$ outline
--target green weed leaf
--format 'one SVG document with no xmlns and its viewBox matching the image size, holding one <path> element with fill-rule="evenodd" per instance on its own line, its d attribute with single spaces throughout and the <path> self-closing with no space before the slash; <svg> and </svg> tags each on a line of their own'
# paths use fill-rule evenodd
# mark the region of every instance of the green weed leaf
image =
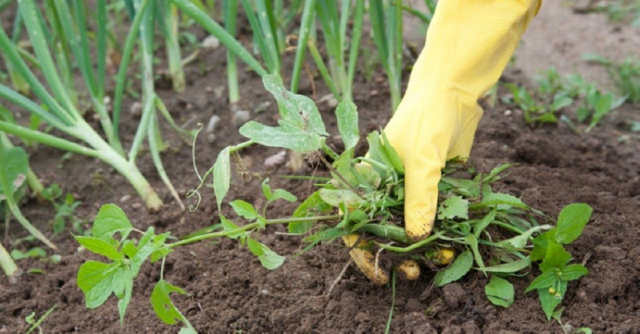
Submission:
<svg viewBox="0 0 640 334">
<path fill-rule="evenodd" d="M 117 247 L 110 243 L 104 240 L 95 237 L 81 236 L 74 236 L 77 242 L 90 251 L 97 254 L 102 255 L 114 261 L 117 261 L 123 259 L 124 255 L 118 251 Z"/>
<path fill-rule="evenodd" d="M 555 236 L 555 240 L 560 243 L 567 244 L 572 242 L 579 237 L 590 218 L 593 210 L 589 205 L 582 203 L 574 203 L 564 207 L 559 214 L 557 224 L 557 230 Z"/>
<path fill-rule="evenodd" d="M 482 268 L 484 272 L 505 273 L 514 273 L 524 269 L 530 266 L 531 262 L 529 258 L 522 258 L 522 259 L 497 265 Z"/>
<path fill-rule="evenodd" d="M 221 215 L 220 216 L 220 221 L 224 231 L 227 232 L 236 230 L 241 226 L 239 226 L 235 224 L 230 220 Z M 233 233 L 227 235 L 228 238 L 235 239 L 246 236 L 247 233 L 244 231 L 241 231 Z"/>
<path fill-rule="evenodd" d="M 558 277 L 554 271 L 548 271 L 542 273 L 532 281 L 530 285 L 526 288 L 525 292 L 552 287 L 558 281 Z"/>
<path fill-rule="evenodd" d="M 273 200 L 276 201 L 274 200 L 282 199 L 288 202 L 293 202 L 297 201 L 297 197 L 291 193 L 283 189 L 276 189 L 273 194 L 274 194 Z"/>
<path fill-rule="evenodd" d="M 512 238 L 501 241 L 496 244 L 503 247 L 511 247 L 516 249 L 520 249 L 524 248 L 527 242 L 532 235 L 542 230 L 549 229 L 553 227 L 549 225 L 542 225 L 536 226 L 531 228 L 523 233 Z"/>
<path fill-rule="evenodd" d="M 567 286 L 567 281 L 559 281 L 554 289 L 555 290 L 553 294 L 550 292 L 550 288 L 537 289 L 540 302 L 543 310 L 548 320 L 550 320 L 556 307 L 561 303 L 563 299 L 566 292 Z"/>
<path fill-rule="evenodd" d="M 180 311 L 175 307 L 169 295 L 174 292 L 179 294 L 186 295 L 186 291 L 178 287 L 171 284 L 164 280 L 160 280 L 156 284 L 153 289 L 151 294 L 150 301 L 157 317 L 161 319 L 166 324 L 172 325 L 186 320 Z"/>
<path fill-rule="evenodd" d="M 452 264 L 446 268 L 442 270 L 437 273 L 434 279 L 436 285 L 440 287 L 452 282 L 456 281 L 463 277 L 472 267 L 473 263 L 473 257 L 472 253 L 468 249 L 458 256 Z"/>
<path fill-rule="evenodd" d="M 558 272 L 559 278 L 565 281 L 576 280 L 585 275 L 589 273 L 588 272 L 587 268 L 580 264 L 573 264 L 565 267 L 565 268 Z"/>
<path fill-rule="evenodd" d="M 2 200 L 2 194 L 8 197 L 13 195 L 13 194 L 25 181 L 28 168 L 28 158 L 27 154 L 23 149 L 18 147 L 6 148 L 4 146 L 0 146 L 0 172 L 0 200 Z"/>
<path fill-rule="evenodd" d="M 438 213 L 438 219 L 453 219 L 457 218 L 468 219 L 468 214 L 469 200 L 464 199 L 460 196 L 453 196 L 446 199 L 440 206 Z"/>
<path fill-rule="evenodd" d="M 360 197 L 351 190 L 343 189 L 320 189 L 318 193 L 321 199 L 326 203 L 334 207 L 339 207 L 342 203 L 348 208 L 354 208 L 359 206 L 363 201 Z"/>
<path fill-rule="evenodd" d="M 277 127 L 267 126 L 254 121 L 249 121 L 239 129 L 239 133 L 244 136 L 251 139 L 257 143 L 264 146 L 286 148 L 297 152 L 304 153 L 311 152 L 317 150 L 322 147 L 323 138 L 317 134 L 300 128 L 294 127 L 285 123 Z"/>
<path fill-rule="evenodd" d="M 230 159 L 230 154 L 229 147 L 225 147 L 218 155 L 213 167 L 213 184 L 214 192 L 216 199 L 218 209 L 220 212 L 221 204 L 228 191 L 230 187 L 231 172 Z"/>
<path fill-rule="evenodd" d="M 345 149 L 349 149 L 355 146 L 359 140 L 358 119 L 357 107 L 353 102 L 348 99 L 343 99 L 339 104 L 335 110 L 339 132 L 345 145 Z"/>
<path fill-rule="evenodd" d="M 132 225 L 123 210 L 114 204 L 104 204 L 100 209 L 93 223 L 91 234 L 95 237 L 106 241 L 111 239 L 115 233 L 120 233 L 123 241 L 133 229 Z"/>
<path fill-rule="evenodd" d="M 267 246 L 251 238 L 247 238 L 247 245 L 249 249 L 259 260 L 264 267 L 269 270 L 273 270 L 281 266 L 284 262 L 286 258 L 278 254 L 273 251 Z"/>
<path fill-rule="evenodd" d="M 485 287 L 485 293 L 490 302 L 497 306 L 501 306 L 506 308 L 510 306 L 514 301 L 514 288 L 512 284 L 507 280 L 496 276 L 492 276 L 489 283 Z"/>
<path fill-rule="evenodd" d="M 501 193 L 489 193 L 484 195 L 480 204 L 489 207 L 496 207 L 499 209 L 506 209 L 509 207 L 513 207 L 525 209 L 529 207 L 518 198 L 509 194 Z"/>
<path fill-rule="evenodd" d="M 127 270 L 118 263 L 111 263 L 109 264 L 97 261 L 90 260 L 82 264 L 78 270 L 77 279 L 77 284 L 84 294 L 87 308 L 95 308 L 103 304 L 114 290 L 117 288 L 117 284 L 122 276 L 122 272 Z"/>
<path fill-rule="evenodd" d="M 299 218 L 306 217 L 312 215 L 316 213 L 325 213 L 332 210 L 332 207 L 327 204 L 320 196 L 318 190 L 304 200 L 296 209 L 293 213 L 291 217 Z M 293 233 L 303 234 L 307 232 L 311 229 L 313 222 L 309 221 L 296 221 L 288 224 L 288 232 Z"/>
<path fill-rule="evenodd" d="M 253 220 L 257 218 L 258 214 L 256 210 L 253 205 L 245 201 L 241 200 L 235 200 L 230 203 L 230 204 L 235 212 L 240 216 L 248 220 Z"/>
<path fill-rule="evenodd" d="M 46 251 L 43 249 L 39 247 L 34 247 L 25 252 L 15 249 L 11 251 L 11 256 L 15 261 L 27 258 L 33 258 L 46 257 Z"/>
<path fill-rule="evenodd" d="M 570 253 L 566 251 L 562 245 L 552 241 L 548 243 L 545 256 L 543 260 L 539 266 L 540 270 L 544 272 L 548 271 L 554 268 L 564 268 L 571 259 L 572 258 Z"/>
</svg>

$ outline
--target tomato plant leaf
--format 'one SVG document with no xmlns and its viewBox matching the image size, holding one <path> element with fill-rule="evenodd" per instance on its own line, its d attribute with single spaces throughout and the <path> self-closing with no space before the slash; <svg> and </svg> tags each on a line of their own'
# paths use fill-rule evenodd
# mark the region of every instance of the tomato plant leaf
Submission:
<svg viewBox="0 0 640 334">
<path fill-rule="evenodd" d="M 153 289 L 151 294 L 150 301 L 157 317 L 165 323 L 171 325 L 175 324 L 179 321 L 184 321 L 185 319 L 181 312 L 174 305 L 170 297 L 170 293 L 176 293 L 186 295 L 186 291 L 178 287 L 171 284 L 164 280 L 160 280 L 156 284 Z"/>
<path fill-rule="evenodd" d="M 453 196 L 446 199 L 440 206 L 438 210 L 438 219 L 452 219 L 457 218 L 468 219 L 468 213 L 469 201 L 465 199 L 460 196 Z"/>
<path fill-rule="evenodd" d="M 229 147 L 225 147 L 218 155 L 213 167 L 213 186 L 219 213 L 221 208 L 221 204 L 228 191 L 230 187 L 231 172 L 230 159 L 230 151 Z"/>
<path fill-rule="evenodd" d="M 244 218 L 248 220 L 253 220 L 257 218 L 258 214 L 256 210 L 253 205 L 243 200 L 235 200 L 230 203 L 235 213 Z"/>
<path fill-rule="evenodd" d="M 485 293 L 490 302 L 497 306 L 501 306 L 506 308 L 513 304 L 514 300 L 514 288 L 512 284 L 507 280 L 494 275 L 493 275 L 487 285 L 485 285 Z"/>
<path fill-rule="evenodd" d="M 564 207 L 559 214 L 557 224 L 557 230 L 555 236 L 555 240 L 563 244 L 567 244 L 572 242 L 579 237 L 590 218 L 593 210 L 589 205 L 582 203 L 574 203 Z"/>
<path fill-rule="evenodd" d="M 343 99 L 338 105 L 335 111 L 337 122 L 338 130 L 345 145 L 345 149 L 349 149 L 355 146 L 359 140 L 358 119 L 358 114 L 356 105 L 350 99 Z"/>
<path fill-rule="evenodd" d="M 466 250 L 457 257 L 453 263 L 446 268 L 438 272 L 435 277 L 434 280 L 437 286 L 441 287 L 449 283 L 456 281 L 461 278 L 472 268 L 473 262 L 473 257 L 472 253 L 468 250 Z"/>
<path fill-rule="evenodd" d="M 133 229 L 133 228 L 127 216 L 121 208 L 114 204 L 106 204 L 102 205 L 93 223 L 91 233 L 95 237 L 107 241 L 112 238 L 115 233 L 120 233 L 123 241 L 126 238 Z"/>
<path fill-rule="evenodd" d="M 102 239 L 86 236 L 74 236 L 77 242 L 90 251 L 97 254 L 102 255 L 112 260 L 116 261 L 120 260 L 125 256 L 120 252 L 118 251 L 117 247 L 110 243 Z"/>
</svg>

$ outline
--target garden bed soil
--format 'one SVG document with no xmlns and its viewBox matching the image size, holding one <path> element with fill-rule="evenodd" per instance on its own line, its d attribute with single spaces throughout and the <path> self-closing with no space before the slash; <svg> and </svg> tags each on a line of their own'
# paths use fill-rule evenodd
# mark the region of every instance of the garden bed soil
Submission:
<svg viewBox="0 0 640 334">
<path fill-rule="evenodd" d="M 495 188 L 522 198 L 526 203 L 555 217 L 562 207 L 573 202 L 588 202 L 595 211 L 582 236 L 569 247 L 577 262 L 585 262 L 590 274 L 571 284 L 564 302 L 563 322 L 592 328 L 595 333 L 637 333 L 640 328 L 640 162 L 640 141 L 628 131 L 628 120 L 639 120 L 637 111 L 629 104 L 611 114 L 589 134 L 575 132 L 564 123 L 533 128 L 526 125 L 519 111 L 500 104 L 487 107 L 477 133 L 471 161 L 483 173 L 506 161 L 515 164 Z M 263 268 L 255 257 L 233 240 L 204 242 L 180 248 L 168 257 L 164 274 L 166 280 L 189 291 L 189 296 L 174 296 L 175 303 L 200 333 L 378 333 L 384 330 L 392 300 L 390 287 L 374 287 L 351 265 L 329 296 L 327 291 L 350 258 L 340 242 L 322 245 L 300 255 L 301 238 L 274 233 L 285 232 L 284 226 L 269 226 L 259 239 L 288 258 L 283 266 L 271 272 Z M 159 278 L 159 264 L 145 264 L 134 284 L 134 293 L 123 326 L 119 323 L 115 297 L 98 309 L 87 310 L 75 280 L 77 269 L 91 255 L 80 250 L 69 231 L 53 237 L 63 261 L 57 264 L 36 260 L 19 261 L 21 268 L 41 268 L 45 274 L 23 274 L 13 286 L 4 277 L 0 283 L 0 333 L 22 333 L 29 327 L 23 319 L 34 311 L 39 316 L 56 304 L 56 308 L 41 326 L 46 333 L 176 333 L 179 328 L 162 324 L 155 316 L 148 300 L 153 286 Z M 425 269 L 419 281 L 398 281 L 392 333 L 562 333 L 559 324 L 546 320 L 535 293 L 524 294 L 524 290 L 537 271 L 515 280 L 516 301 L 508 310 L 492 305 L 483 294 L 487 278 L 477 271 L 442 289 L 433 286 L 434 273 Z M 78 155 L 62 160 L 60 151 L 42 146 L 31 152 L 31 165 L 47 184 L 56 182 L 82 202 L 76 215 L 90 221 L 104 203 L 115 203 L 122 207 L 136 227 L 143 230 L 149 226 L 180 236 L 217 222 L 217 211 L 211 188 L 203 187 L 201 204 L 192 212 L 181 212 L 156 174 L 151 161 L 144 155 L 139 164 L 167 205 L 158 213 L 149 214 L 129 184 L 105 164 Z M 241 141 L 225 101 L 224 50 L 218 48 L 187 69 L 188 86 L 186 92 L 178 95 L 167 89 L 159 91 L 180 124 L 206 123 L 213 113 L 222 117 L 212 144 L 204 134 L 199 137 L 195 151 L 200 174 L 210 167 L 221 147 Z M 261 201 L 258 189 L 264 177 L 270 176 L 273 186 L 286 188 L 302 199 L 312 191 L 311 182 L 277 177 L 293 173 L 286 165 L 265 169 L 263 160 L 279 150 L 251 146 L 234 159 L 234 185 L 227 199 L 240 198 L 254 202 Z M 389 117 L 389 104 L 385 78 L 375 73 L 369 82 L 357 81 L 355 101 L 359 108 L 361 134 L 383 127 Z M 191 147 L 180 140 L 168 128 L 164 130 L 169 147 L 163 154 L 166 170 L 182 196 L 199 183 L 192 167 Z M 241 71 L 242 107 L 251 110 L 260 103 L 271 100 L 271 106 L 256 116 L 260 121 L 274 123 L 276 115 L 274 104 L 255 75 Z M 23 205 L 26 216 L 49 235 L 53 208 L 32 199 Z M 132 140 L 136 116 L 127 112 L 122 130 L 126 143 Z M 332 134 L 337 124 L 329 105 L 318 104 Z M 289 216 L 296 204 L 274 206 L 268 217 Z M 306 77 L 301 91 L 319 98 L 327 92 L 315 92 Z M 304 164 L 297 174 L 325 173 L 312 164 Z M 510 70 L 505 77 L 512 81 L 527 81 L 516 70 Z M 11 237 L 26 235 L 13 223 Z M 367 149 L 361 144 L 360 153 Z"/>
</svg>

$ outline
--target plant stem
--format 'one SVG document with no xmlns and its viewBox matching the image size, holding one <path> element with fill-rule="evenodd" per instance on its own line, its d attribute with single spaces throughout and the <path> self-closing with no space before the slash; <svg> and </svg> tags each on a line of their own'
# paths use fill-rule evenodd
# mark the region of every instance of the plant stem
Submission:
<svg viewBox="0 0 640 334">
<path fill-rule="evenodd" d="M 241 150 L 254 144 L 256 143 L 252 140 L 248 140 L 246 141 L 229 147 L 229 153 L 233 153 Z"/>
<path fill-rule="evenodd" d="M 0 244 L 0 266 L 8 277 L 11 279 L 16 275 L 19 270 L 15 262 L 5 248 L 4 248 L 2 244 Z"/>
<path fill-rule="evenodd" d="M 190 238 L 178 241 L 167 245 L 168 248 L 173 248 L 212 238 L 222 237 L 257 228 L 261 226 L 261 224 L 257 222 L 245 225 L 233 230 L 210 233 L 200 235 Z M 340 218 L 340 215 L 326 215 L 324 216 L 302 217 L 295 217 L 272 219 L 267 219 L 265 223 L 266 225 L 279 224 L 284 224 L 293 222 L 308 221 L 313 221 L 328 220 Z"/>
<path fill-rule="evenodd" d="M 441 233 L 436 233 L 436 234 L 405 247 L 398 247 L 384 244 L 377 242 L 376 243 L 379 247 L 387 250 L 397 252 L 404 253 L 409 252 L 424 246 L 438 239 L 442 236 Z"/>
</svg>

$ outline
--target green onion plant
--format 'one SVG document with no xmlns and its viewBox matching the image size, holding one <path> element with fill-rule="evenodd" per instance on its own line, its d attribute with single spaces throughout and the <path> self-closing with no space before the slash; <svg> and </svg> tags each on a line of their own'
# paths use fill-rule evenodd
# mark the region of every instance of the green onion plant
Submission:
<svg viewBox="0 0 640 334">
<path fill-rule="evenodd" d="M 40 73 L 36 74 L 27 65 L 24 57 L 3 29 L 0 29 L 0 49 L 7 61 L 25 78 L 37 100 L 29 98 L 4 85 L 0 85 L 0 98 L 39 117 L 50 126 L 56 129 L 68 137 L 32 129 L 6 121 L 0 121 L 0 131 L 67 151 L 99 159 L 113 167 L 129 181 L 142 198 L 149 209 L 156 210 L 162 205 L 162 201 L 135 164 L 135 158 L 139 147 L 133 146 L 128 156 L 125 155 L 118 134 L 119 113 L 114 110 L 113 117 L 109 116 L 105 102 L 106 12 L 106 0 L 97 0 L 96 5 L 96 14 L 95 49 L 90 47 L 86 16 L 85 1 L 53 1 L 52 5 L 60 19 L 60 34 L 68 41 L 70 50 L 80 72 L 94 111 L 99 117 L 105 139 L 84 119 L 77 104 L 72 99 L 73 94 L 70 87 L 64 83 L 59 64 L 54 61 L 53 52 L 45 36 L 51 36 L 40 20 L 39 8 L 34 0 L 19 1 L 18 6 L 39 66 Z M 128 53 L 124 52 L 117 80 L 122 91 L 131 49 Z M 138 34 L 144 11 L 140 9 L 128 34 L 128 41 Z M 147 125 L 143 120 L 138 127 L 143 129 Z M 81 144 L 66 138 L 69 137 L 77 139 Z M 149 1 L 144 1 L 142 7 L 148 6 Z"/>
</svg>

